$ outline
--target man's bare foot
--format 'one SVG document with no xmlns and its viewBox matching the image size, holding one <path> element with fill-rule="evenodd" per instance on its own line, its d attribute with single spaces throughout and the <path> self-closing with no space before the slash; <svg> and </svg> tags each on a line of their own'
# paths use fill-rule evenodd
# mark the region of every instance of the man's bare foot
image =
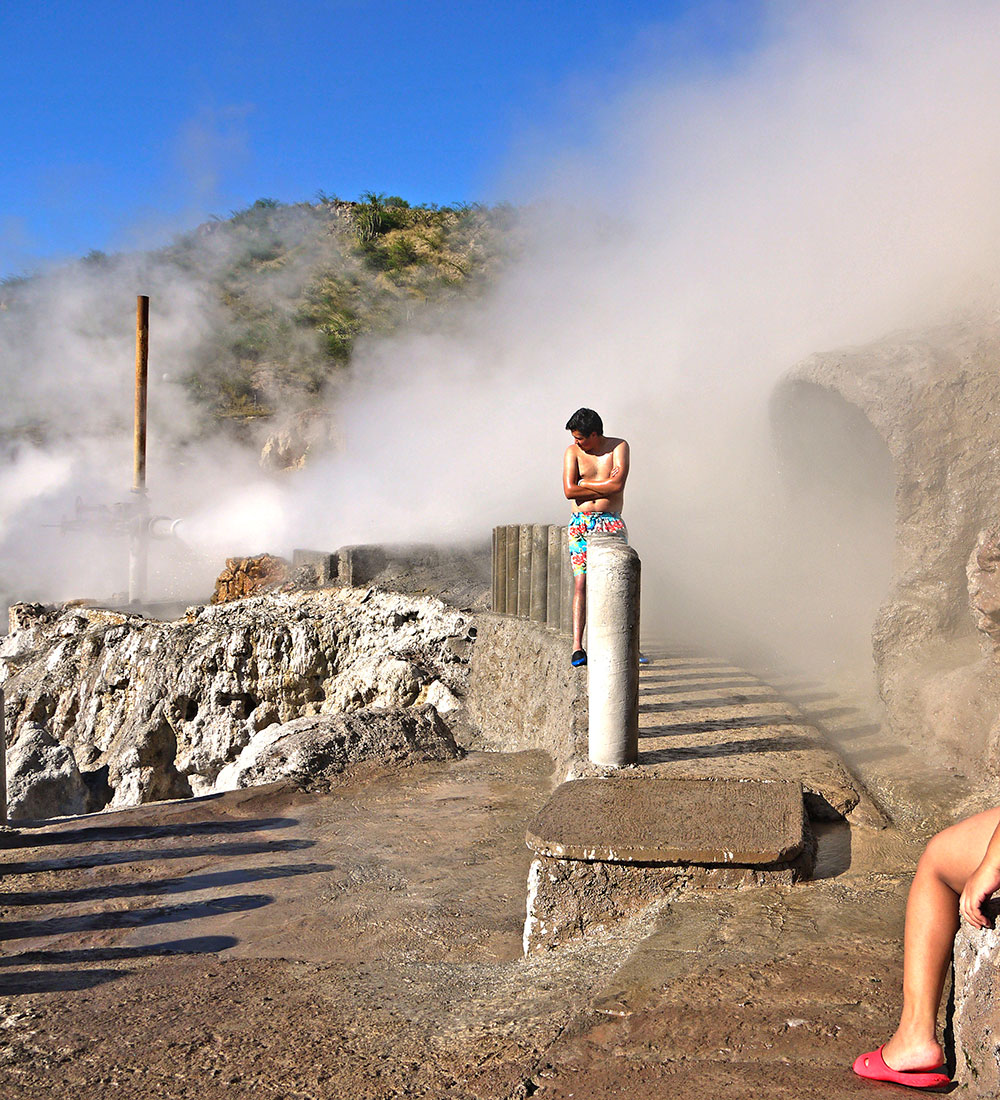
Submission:
<svg viewBox="0 0 1000 1100">
<path fill-rule="evenodd" d="M 897 1032 L 883 1047 L 882 1054 L 887 1065 L 892 1069 L 902 1071 L 935 1069 L 944 1063 L 943 1047 L 935 1040 L 927 1041 L 908 1040 Z"/>
</svg>

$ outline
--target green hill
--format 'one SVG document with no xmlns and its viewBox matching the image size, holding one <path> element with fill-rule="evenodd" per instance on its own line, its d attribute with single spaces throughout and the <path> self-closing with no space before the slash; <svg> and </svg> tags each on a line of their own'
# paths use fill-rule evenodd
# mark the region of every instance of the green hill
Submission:
<svg viewBox="0 0 1000 1100">
<path fill-rule="evenodd" d="M 25 278 L 0 282 L 0 357 L 7 387 L 17 398 L 0 419 L 0 436 L 41 439 L 59 429 L 55 403 L 37 399 L 35 374 L 50 370 L 52 332 L 64 332 L 70 354 L 85 363 L 108 353 L 102 342 L 116 341 L 116 359 L 127 355 L 129 293 L 151 294 L 154 327 L 159 307 L 176 328 L 189 318 L 191 334 L 173 348 L 170 379 L 183 385 L 198 412 L 202 431 L 216 431 L 220 424 L 300 410 L 310 405 L 349 373 L 358 341 L 369 335 L 385 335 L 445 324 L 445 315 L 458 301 L 479 295 L 501 267 L 516 241 L 517 214 L 509 206 L 412 206 L 399 197 L 366 192 L 356 203 L 321 195 L 316 203 L 285 204 L 264 198 L 227 218 L 205 223 L 156 252 L 106 255 L 97 251 L 72 264 Z M 76 317 L 60 303 L 85 300 Z"/>
<path fill-rule="evenodd" d="M 357 339 L 370 334 L 389 334 L 408 326 L 420 326 L 458 299 L 479 293 L 500 265 L 514 219 L 510 208 L 410 206 L 400 198 L 368 193 L 358 203 L 324 198 L 317 204 L 283 205 L 264 198 L 224 221 L 206 224 L 165 250 L 164 257 L 179 268 L 210 273 L 210 282 L 228 322 L 201 351 L 185 382 L 196 401 L 217 417 L 267 414 L 279 406 L 297 406 L 324 390 L 350 363 Z"/>
</svg>

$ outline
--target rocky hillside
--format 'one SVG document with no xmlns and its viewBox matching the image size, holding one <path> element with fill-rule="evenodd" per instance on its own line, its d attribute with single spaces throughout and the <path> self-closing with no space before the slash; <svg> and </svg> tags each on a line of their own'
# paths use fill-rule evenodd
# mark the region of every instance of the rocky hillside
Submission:
<svg viewBox="0 0 1000 1100">
<path fill-rule="evenodd" d="M 152 299 L 152 356 L 173 382 L 181 385 L 201 415 L 201 430 L 212 433 L 218 424 L 292 413 L 311 405 L 345 375 L 360 338 L 434 324 L 459 300 L 478 294 L 517 246 L 517 216 L 510 207 L 411 205 L 400 197 L 368 192 L 355 202 L 321 195 L 316 203 L 283 204 L 268 198 L 181 235 L 168 247 L 149 253 L 108 255 L 95 251 L 76 263 L 28 277 L 0 281 L 0 373 L 14 397 L 0 413 L 0 454 L 20 439 L 43 442 L 52 423 L 51 397 L 17 381 L 25 370 L 62 373 L 67 365 L 51 362 L 54 352 L 85 365 L 82 381 L 94 380 L 93 362 L 126 350 L 135 292 L 149 293 Z M 51 347 L 52 332 L 59 332 L 58 350 Z"/>
</svg>

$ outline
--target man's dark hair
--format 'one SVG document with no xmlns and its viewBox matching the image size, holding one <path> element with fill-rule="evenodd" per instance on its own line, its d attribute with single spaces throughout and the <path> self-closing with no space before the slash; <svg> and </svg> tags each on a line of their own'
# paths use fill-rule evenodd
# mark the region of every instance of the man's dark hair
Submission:
<svg viewBox="0 0 1000 1100">
<path fill-rule="evenodd" d="M 596 433 L 603 435 L 603 423 L 599 414 L 590 408 L 579 408 L 571 417 L 566 425 L 566 430 L 579 432 L 586 436 Z"/>
</svg>

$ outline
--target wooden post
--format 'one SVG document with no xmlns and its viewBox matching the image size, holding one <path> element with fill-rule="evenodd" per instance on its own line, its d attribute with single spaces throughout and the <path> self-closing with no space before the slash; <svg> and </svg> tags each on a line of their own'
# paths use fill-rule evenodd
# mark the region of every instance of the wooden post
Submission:
<svg viewBox="0 0 1000 1100">
<path fill-rule="evenodd" d="M 534 523 L 531 527 L 531 566 L 529 596 L 529 619 L 538 622 L 545 622 L 546 618 L 548 547 L 548 525 Z"/>
<path fill-rule="evenodd" d="M 493 611 L 502 614 L 506 612 L 507 549 L 507 525 L 501 525 L 494 528 L 493 537 L 493 594 Z"/>
<path fill-rule="evenodd" d="M 517 616 L 518 582 L 519 527 L 515 525 L 506 525 L 506 550 L 505 609 L 507 615 Z"/>
<path fill-rule="evenodd" d="M 7 805 L 6 760 L 6 732 L 4 691 L 0 687 L 0 824 L 8 824 Z"/>
<path fill-rule="evenodd" d="M 562 593 L 560 612 L 560 632 L 571 637 L 573 630 L 573 603 L 575 584 L 570 557 L 568 527 L 563 525 L 560 529 L 560 554 L 562 561 L 561 579 Z"/>
<path fill-rule="evenodd" d="M 558 631 L 560 626 L 563 572 L 561 536 L 561 528 L 557 525 L 551 525 L 548 530 L 547 569 L 546 624 L 550 629 Z"/>
<path fill-rule="evenodd" d="M 517 588 L 517 617 L 525 619 L 530 619 L 531 570 L 532 556 L 532 544 L 533 524 L 522 524 L 518 526 L 519 536 Z"/>
</svg>

